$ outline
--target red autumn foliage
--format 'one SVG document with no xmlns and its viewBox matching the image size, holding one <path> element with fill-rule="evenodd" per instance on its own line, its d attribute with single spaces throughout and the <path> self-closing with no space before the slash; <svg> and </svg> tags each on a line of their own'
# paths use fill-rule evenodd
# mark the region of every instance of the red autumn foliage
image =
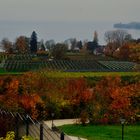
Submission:
<svg viewBox="0 0 140 140">
<path fill-rule="evenodd" d="M 72 79 L 68 81 L 67 93 L 67 97 L 70 99 L 71 103 L 76 104 L 80 104 L 80 102 L 86 103 L 91 99 L 92 95 L 92 91 L 88 88 L 86 80 L 82 78 L 78 79 Z"/>
<path fill-rule="evenodd" d="M 17 79 L 9 77 L 6 77 L 3 81 L 1 78 L 0 83 L 0 88 L 1 86 L 0 91 L 0 101 L 3 108 L 7 108 L 14 109 L 12 108 L 17 109 L 18 107 L 18 91 L 19 81 Z"/>
<path fill-rule="evenodd" d="M 41 100 L 39 96 L 35 94 L 33 95 L 25 95 L 21 96 L 20 102 L 22 107 L 27 111 L 28 111 L 33 108 L 35 108 L 35 107 L 37 103 L 41 102 Z"/>
<path fill-rule="evenodd" d="M 34 118 L 40 115 L 41 111 L 39 109 L 40 107 L 43 112 L 44 110 L 47 115 L 52 111 L 52 107 L 56 111 L 56 115 L 60 117 L 62 111 L 65 110 L 70 113 L 72 113 L 68 115 L 73 116 L 76 112 L 77 114 L 84 110 L 87 112 L 90 118 L 93 122 L 104 123 L 117 123 L 122 116 L 126 118 L 129 121 L 134 121 L 136 115 L 140 113 L 139 99 L 140 97 L 140 82 L 134 83 L 126 83 L 122 82 L 120 77 L 105 77 L 92 86 L 90 84 L 90 89 L 86 78 L 49 78 L 45 76 L 41 73 L 30 73 L 32 72 L 26 74 L 19 77 L 5 77 L 0 80 L 0 107 L 7 108 L 15 110 L 19 109 L 25 110 L 25 112 L 30 114 Z"/>
<path fill-rule="evenodd" d="M 36 109 L 36 105 L 40 103 L 42 103 L 42 101 L 40 97 L 36 94 L 32 94 L 34 95 L 22 95 L 20 101 L 20 106 L 24 109 L 26 113 L 31 115 L 33 119 L 34 118 L 35 120 L 35 117 L 36 119 L 39 114 L 37 113 L 38 111 Z"/>
<path fill-rule="evenodd" d="M 120 77 L 113 77 L 115 78 L 109 77 L 107 77 L 97 83 L 95 89 L 94 87 L 93 98 L 94 112 L 97 112 L 93 115 L 97 120 L 97 117 L 99 122 L 104 120 L 106 123 L 106 121 L 115 123 L 119 122 L 121 117 L 125 117 L 128 121 L 134 121 L 133 119 L 138 111 L 134 109 L 132 104 L 131 99 L 136 93 L 137 96 L 136 91 L 139 92 L 140 92 L 140 88 L 138 82 L 137 84 L 133 84 L 123 85 L 121 81 Z"/>
</svg>

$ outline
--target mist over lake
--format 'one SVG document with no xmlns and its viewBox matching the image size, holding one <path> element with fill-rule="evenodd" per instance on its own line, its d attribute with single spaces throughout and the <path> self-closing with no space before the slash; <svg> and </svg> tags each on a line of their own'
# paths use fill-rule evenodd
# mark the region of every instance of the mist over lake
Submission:
<svg viewBox="0 0 140 140">
<path fill-rule="evenodd" d="M 57 22 L 39 22 L 13 21 L 0 21 L 0 40 L 1 40 L 6 37 L 7 38 L 11 41 L 15 41 L 16 38 L 21 35 L 26 35 L 24 36 L 30 37 L 31 34 L 33 30 L 35 30 L 38 36 L 38 40 L 39 40 L 43 39 L 44 41 L 48 40 L 53 39 L 57 42 L 61 42 L 67 39 L 71 38 L 75 38 L 78 40 L 93 40 L 93 36 L 95 29 L 98 33 L 99 43 L 101 44 L 105 44 L 104 37 L 104 33 L 107 31 L 112 30 L 116 30 L 113 26 L 114 23 L 112 22 Z M 127 32 L 131 34 L 133 38 L 140 38 L 140 30 L 126 30 Z"/>
</svg>

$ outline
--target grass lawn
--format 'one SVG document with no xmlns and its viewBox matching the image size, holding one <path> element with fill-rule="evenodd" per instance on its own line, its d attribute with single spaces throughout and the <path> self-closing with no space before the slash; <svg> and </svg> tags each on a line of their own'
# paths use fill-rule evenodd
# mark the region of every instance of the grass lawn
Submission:
<svg viewBox="0 0 140 140">
<path fill-rule="evenodd" d="M 15 75 L 24 74 L 21 72 L 8 72 L 1 68 L 0 69 L 0 76 L 5 75 Z"/>
<path fill-rule="evenodd" d="M 110 76 L 140 76 L 140 72 L 57 72 L 53 71 L 55 72 L 46 72 L 46 74 L 44 74 L 48 77 L 55 78 L 62 78 L 67 77 L 65 78 L 69 78 L 73 77 L 71 78 L 86 77 L 95 77 Z"/>
<path fill-rule="evenodd" d="M 122 136 L 122 129 L 121 125 L 90 125 L 85 126 L 79 125 L 65 125 L 58 127 L 67 134 L 70 135 L 77 136 L 85 138 L 89 140 L 121 140 Z M 140 140 L 140 125 L 133 125 L 129 126 L 125 126 L 124 129 L 124 140 Z"/>
<path fill-rule="evenodd" d="M 50 78 L 72 78 L 87 77 L 95 77 L 110 76 L 140 76 L 140 72 L 70 72 L 54 71 L 44 71 L 46 70 L 40 71 L 41 70 L 35 72 L 43 73 L 46 76 Z M 26 73 L 24 72 L 13 72 L 15 71 L 8 72 L 1 68 L 0 69 L 0 75 L 18 75 Z"/>
</svg>

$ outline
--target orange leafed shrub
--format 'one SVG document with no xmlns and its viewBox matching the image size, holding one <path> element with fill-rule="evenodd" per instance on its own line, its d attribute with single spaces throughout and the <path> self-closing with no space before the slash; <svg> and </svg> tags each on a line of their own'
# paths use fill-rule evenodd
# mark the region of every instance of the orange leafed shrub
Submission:
<svg viewBox="0 0 140 140">
<path fill-rule="evenodd" d="M 140 114 L 140 107 L 139 103 L 140 93 L 140 82 L 135 82 L 131 81 L 127 82 L 122 82 L 122 80 L 119 76 L 115 77 L 105 77 L 100 80 L 93 85 L 89 84 L 86 78 L 51 78 L 45 77 L 45 75 L 41 73 L 35 73 L 31 72 L 19 77 L 5 77 L 2 79 L 0 79 L 0 107 L 12 109 L 19 109 L 17 108 L 23 109 L 26 113 L 31 114 L 33 118 L 37 118 L 40 114 L 45 115 L 50 115 L 53 110 L 58 118 L 60 117 L 62 118 L 61 114 L 67 117 L 73 117 L 73 114 L 80 115 L 83 109 L 88 115 L 90 119 L 94 122 L 106 123 L 110 122 L 113 123 L 113 122 L 117 123 L 121 117 L 125 117 L 126 119 L 131 121 L 137 114 Z"/>
<path fill-rule="evenodd" d="M 93 113 L 94 119 L 100 119 L 97 121 L 103 120 L 107 121 L 107 118 L 109 122 L 119 122 L 121 117 L 125 117 L 127 120 L 131 120 L 132 117 L 133 119 L 137 111 L 134 109 L 132 103 L 131 98 L 134 97 L 135 93 L 137 96 L 136 91 L 139 92 L 140 92 L 140 87 L 136 86 L 136 84 L 129 84 L 123 85 L 121 81 L 120 77 L 107 77 L 97 83 L 94 89 L 93 96 Z"/>
<path fill-rule="evenodd" d="M 21 104 L 25 110 L 29 110 L 33 108 L 35 108 L 35 106 L 36 104 L 41 102 L 41 98 L 36 94 L 32 94 L 34 95 L 25 95 L 21 96 L 20 104 L 21 102 Z"/>
<path fill-rule="evenodd" d="M 75 104 L 79 104 L 81 102 L 86 103 L 90 100 L 92 96 L 92 92 L 88 87 L 85 79 L 81 78 L 82 79 L 73 79 L 68 81 L 67 94 L 67 95 L 71 101 L 71 102 Z"/>
<path fill-rule="evenodd" d="M 40 103 L 41 105 L 42 103 L 42 101 L 40 97 L 38 96 L 40 95 L 34 94 L 30 95 L 25 95 L 21 96 L 20 102 L 20 106 L 24 109 L 26 113 L 31 115 L 33 119 L 34 117 L 34 119 L 37 118 L 38 114 L 39 116 L 37 109 L 36 110 L 36 105 Z"/>
<path fill-rule="evenodd" d="M 18 91 L 19 81 L 16 79 L 8 77 L 7 76 L 4 80 L 0 80 L 0 88 L 1 86 L 0 91 L 0 102 L 1 102 L 3 107 L 12 109 L 13 108 L 18 108 Z"/>
</svg>

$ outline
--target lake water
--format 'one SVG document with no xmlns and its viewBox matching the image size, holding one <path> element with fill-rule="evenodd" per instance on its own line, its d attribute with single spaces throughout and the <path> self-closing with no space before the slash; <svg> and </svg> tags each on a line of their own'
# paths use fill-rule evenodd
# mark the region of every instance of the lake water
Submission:
<svg viewBox="0 0 140 140">
<path fill-rule="evenodd" d="M 9 38 L 12 41 L 14 41 L 18 36 L 23 35 L 30 37 L 33 30 L 35 30 L 37 34 L 39 40 L 43 39 L 45 41 L 50 39 L 54 39 L 56 42 L 60 42 L 70 38 L 77 38 L 77 40 L 82 40 L 82 41 L 86 39 L 89 40 L 93 40 L 93 36 L 95 29 L 98 33 L 99 43 L 101 44 L 105 44 L 104 38 L 104 34 L 105 32 L 110 30 L 114 30 L 113 25 L 115 23 L 109 22 L 16 22 L 0 21 L 0 40 L 1 40 L 5 37 Z M 127 30 L 129 34 L 130 33 L 131 33 L 133 38 L 140 38 L 140 30 Z"/>
</svg>

